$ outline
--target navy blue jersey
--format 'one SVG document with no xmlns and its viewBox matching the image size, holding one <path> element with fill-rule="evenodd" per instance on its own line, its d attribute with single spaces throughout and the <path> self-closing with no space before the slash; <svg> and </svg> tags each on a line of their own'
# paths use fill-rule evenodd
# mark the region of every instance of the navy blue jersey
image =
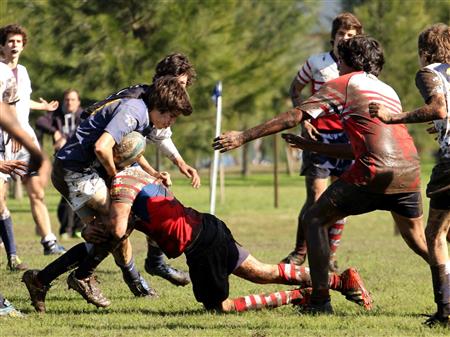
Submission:
<svg viewBox="0 0 450 337">
<path fill-rule="evenodd" d="M 92 166 L 96 159 L 94 148 L 96 142 L 104 132 L 108 132 L 114 139 L 117 144 L 120 143 L 123 137 L 132 131 L 136 131 L 145 134 L 145 129 L 149 127 L 149 120 L 148 111 L 146 106 L 142 99 L 118 99 L 108 103 L 93 113 L 79 125 L 75 133 L 69 140 L 64 147 L 57 152 L 56 157 L 63 161 L 64 168 L 81 173 L 84 168 Z"/>
</svg>

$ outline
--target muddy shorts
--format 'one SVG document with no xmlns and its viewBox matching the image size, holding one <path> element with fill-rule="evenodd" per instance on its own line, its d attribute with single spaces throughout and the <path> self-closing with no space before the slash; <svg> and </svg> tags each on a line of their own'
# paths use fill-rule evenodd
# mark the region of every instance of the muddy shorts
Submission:
<svg viewBox="0 0 450 337">
<path fill-rule="evenodd" d="M 346 215 L 355 215 L 367 213 L 376 210 L 383 210 L 390 211 L 402 216 L 409 218 L 419 218 L 423 213 L 421 196 L 421 192 L 412 192 L 389 194 L 376 193 L 368 191 L 363 188 L 356 185 L 347 183 L 341 179 L 339 179 L 329 186 L 326 191 L 322 194 L 321 198 L 326 198 L 330 203 L 341 211 Z"/>
</svg>

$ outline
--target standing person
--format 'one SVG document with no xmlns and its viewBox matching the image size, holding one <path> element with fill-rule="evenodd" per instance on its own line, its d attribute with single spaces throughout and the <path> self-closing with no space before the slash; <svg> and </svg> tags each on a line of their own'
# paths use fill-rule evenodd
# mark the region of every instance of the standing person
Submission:
<svg viewBox="0 0 450 337">
<path fill-rule="evenodd" d="M 294 107 L 302 103 L 301 93 L 307 85 L 311 84 L 311 94 L 315 94 L 325 82 L 339 77 L 337 61 L 337 46 L 341 40 L 350 38 L 363 32 L 362 24 L 352 13 L 341 13 L 332 21 L 331 38 L 331 51 L 318 54 L 311 56 L 298 72 L 291 85 L 290 94 Z M 307 251 L 304 228 L 302 220 L 305 213 L 327 188 L 329 177 L 332 183 L 351 166 L 352 161 L 347 159 L 335 158 L 309 151 L 302 151 L 302 166 L 300 174 L 305 177 L 306 199 L 298 217 L 297 236 L 294 250 L 282 261 L 286 263 L 303 264 L 306 258 Z M 348 138 L 343 129 L 343 125 L 337 115 L 329 115 L 321 118 L 306 120 L 302 123 L 303 135 L 307 138 L 325 143 L 336 144 L 348 144 Z M 335 255 L 341 239 L 343 228 L 345 224 L 345 218 L 337 220 L 329 229 L 330 249 L 330 270 L 337 270 L 337 263 Z"/>
<path fill-rule="evenodd" d="M 12 218 L 5 202 L 6 196 L 4 193 L 7 189 L 5 185 L 10 174 L 14 173 L 21 176 L 27 171 L 25 162 L 17 160 L 5 160 L 5 156 L 4 152 L 5 148 L 4 139 L 5 133 L 1 128 L 0 131 L 0 214 L 0 237 L 4 245 L 8 262 L 7 266 L 10 271 L 18 271 L 27 269 L 26 264 L 21 261 L 17 254 L 17 248 L 15 242 Z M 14 113 L 14 104 L 18 101 L 17 92 L 17 84 L 11 69 L 6 65 L 0 62 L 0 101 L 10 105 L 10 109 L 4 109 L 4 113 Z"/>
<path fill-rule="evenodd" d="M 26 148 L 30 155 L 30 160 L 28 164 L 28 170 L 33 171 L 37 171 L 41 166 L 44 159 L 39 149 L 35 144 L 34 141 L 27 132 L 24 131 L 19 125 L 17 119 L 13 116 L 14 112 L 9 105 L 2 101 L 0 101 L 0 128 L 8 133 L 12 137 Z M 0 293 L 0 316 L 19 317 L 25 316 L 19 311 Z M 0 80 L 0 87 L 1 89 L 3 84 Z M 13 172 L 10 168 L 9 173 Z M 1 98 L 4 95 L 0 95 Z"/>
<path fill-rule="evenodd" d="M 430 264 L 434 295 L 434 299 L 437 305 L 437 312 L 428 319 L 425 323 L 431 326 L 437 324 L 449 325 L 450 311 L 450 263 L 447 244 L 450 226 L 450 123 L 449 119 L 450 113 L 450 29 L 447 25 L 440 23 L 427 28 L 419 35 L 418 44 L 418 51 L 421 69 L 416 73 L 416 85 L 425 101 L 425 105 L 412 111 L 397 113 L 393 114 L 383 105 L 376 103 L 370 104 L 369 109 L 372 117 L 376 117 L 387 124 L 406 123 L 416 123 L 433 121 L 435 130 L 439 133 L 437 139 L 439 146 L 439 160 L 433 169 L 427 188 L 427 195 L 430 199 L 429 217 L 425 232 L 430 258 Z"/>
<path fill-rule="evenodd" d="M 338 43 L 338 52 L 340 77 L 323 85 L 318 92 L 298 106 L 260 125 L 242 132 L 232 131 L 224 133 L 214 140 L 213 147 L 224 152 L 240 146 L 248 141 L 294 127 L 305 119 L 316 118 L 330 114 L 338 114 L 350 139 L 350 144 L 328 144 L 318 143 L 290 134 L 284 136 L 289 143 L 312 151 L 349 158 L 354 155 L 355 160 L 351 168 L 329 187 L 305 214 L 308 254 L 313 289 L 307 313 L 333 313 L 329 292 L 328 267 L 330 255 L 328 228 L 339 219 L 349 215 L 355 215 L 367 213 L 377 209 L 390 211 L 393 218 L 403 238 L 411 249 L 428 263 L 428 251 L 424 235 L 420 183 L 420 162 L 413 140 L 409 134 L 405 125 L 387 125 L 369 116 L 369 105 L 370 101 L 387 102 L 389 111 L 401 112 L 401 103 L 395 91 L 377 78 L 382 69 L 384 58 L 381 46 L 375 39 L 364 36 L 356 36 Z"/>
<path fill-rule="evenodd" d="M 263 284 L 271 283 L 297 285 L 304 287 L 310 286 L 309 268 L 282 263 L 274 265 L 262 263 L 249 254 L 247 250 L 235 242 L 232 234 L 225 224 L 213 215 L 202 213 L 184 206 L 159 182 L 138 167 L 128 167 L 120 171 L 120 167 L 130 165 L 135 157 L 142 154 L 145 142 L 140 134 L 132 133 L 125 136 L 120 144 L 114 145 L 114 161 L 119 170 L 111 185 L 111 205 L 109 219 L 103 224 L 97 223 L 98 228 L 104 227 L 102 235 L 96 235 L 98 244 L 109 244 L 112 248 L 129 235 L 134 227 L 152 237 L 171 259 L 185 253 L 193 281 L 193 288 L 196 300 L 204 304 L 206 309 L 230 312 L 273 307 L 292 303 L 301 305 L 307 303 L 310 293 L 309 289 L 297 289 L 277 292 L 265 295 L 252 295 L 235 299 L 228 299 L 228 278 L 231 273 L 253 282 Z M 65 267 L 55 268 L 54 261 L 42 270 L 31 270 L 23 274 L 23 280 L 29 291 L 32 304 L 38 312 L 45 312 L 45 298 L 51 282 L 63 272 L 69 270 L 79 262 L 69 257 L 74 247 L 58 259 L 65 262 Z M 358 273 L 353 267 L 339 275 L 335 273 L 330 274 L 330 287 L 341 292 L 349 300 L 371 310 L 371 299 Z M 88 302 L 97 305 L 97 300 L 87 288 L 75 288 Z M 131 214 L 138 218 L 132 226 L 127 225 Z M 73 278 L 74 272 L 69 276 L 69 280 Z"/>
<path fill-rule="evenodd" d="M 74 134 L 77 127 L 80 123 L 82 110 L 79 92 L 76 89 L 70 88 L 64 91 L 63 98 L 63 103 L 60 108 L 50 114 L 40 117 L 36 122 L 36 127 L 43 132 L 51 135 L 53 139 L 53 146 L 56 152 L 64 146 L 68 139 Z M 81 238 L 82 223 L 78 216 L 74 213 L 64 198 L 62 196 L 58 206 L 57 213 L 58 219 L 60 223 L 60 228 L 59 233 L 61 238 L 76 237 Z"/>
<path fill-rule="evenodd" d="M 31 83 L 26 68 L 22 65 L 18 64 L 20 56 L 27 42 L 27 35 L 25 30 L 21 26 L 14 24 L 0 27 L 0 45 L 2 49 L 3 58 L 3 63 L 7 64 L 13 72 L 17 82 L 19 100 L 16 105 L 16 112 L 20 125 L 34 138 L 37 145 L 38 145 L 35 133 L 29 122 L 29 117 L 30 109 L 53 111 L 58 107 L 58 102 L 54 101 L 48 102 L 42 99 L 38 102 L 31 99 Z M 63 247 L 58 244 L 56 236 L 52 233 L 50 218 L 48 210 L 44 200 L 45 195 L 44 188 L 44 177 L 36 172 L 30 172 L 23 179 L 29 197 L 33 218 L 38 232 L 41 237 L 41 243 L 44 249 L 44 255 L 55 254 L 60 254 L 65 251 Z M 13 140 L 7 144 L 5 155 L 7 159 L 14 159 L 29 160 L 29 153 Z"/>
</svg>

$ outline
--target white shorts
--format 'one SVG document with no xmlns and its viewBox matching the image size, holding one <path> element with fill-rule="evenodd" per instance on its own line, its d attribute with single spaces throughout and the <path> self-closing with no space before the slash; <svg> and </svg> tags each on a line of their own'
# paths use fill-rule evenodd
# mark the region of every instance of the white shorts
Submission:
<svg viewBox="0 0 450 337">
<path fill-rule="evenodd" d="M 69 192 L 68 201 L 72 209 L 76 212 L 82 208 L 94 197 L 97 192 L 104 191 L 108 194 L 108 189 L 104 180 L 93 169 L 89 174 L 83 173 L 75 172 L 67 170 L 64 177 L 64 181 L 66 182 Z"/>
<path fill-rule="evenodd" d="M 4 140 L 7 144 L 4 144 L 4 152 L 0 154 L 0 160 L 20 160 L 29 163 L 30 159 L 30 155 L 28 151 L 22 146 L 18 152 L 14 153 L 12 151 L 12 142 L 10 138 L 7 134 L 2 131 Z M 40 146 L 35 133 L 33 129 L 29 125 L 24 127 L 24 129 L 32 138 L 34 144 L 40 149 Z M 12 177 L 7 174 L 0 173 L 0 179 L 6 181 Z M 15 174 L 12 174 L 13 178 L 14 178 Z M 22 172 L 25 174 L 27 172 Z"/>
</svg>

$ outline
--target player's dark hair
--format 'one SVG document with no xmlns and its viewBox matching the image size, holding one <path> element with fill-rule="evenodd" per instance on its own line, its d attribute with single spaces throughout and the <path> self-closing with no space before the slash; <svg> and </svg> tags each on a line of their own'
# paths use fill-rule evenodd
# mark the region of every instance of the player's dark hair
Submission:
<svg viewBox="0 0 450 337">
<path fill-rule="evenodd" d="M 27 33 L 25 29 L 21 26 L 17 24 L 10 24 L 0 28 L 0 44 L 4 46 L 6 44 L 7 40 L 9 34 L 16 35 L 21 35 L 23 40 L 23 45 L 24 47 L 27 43 Z"/>
<path fill-rule="evenodd" d="M 351 13 L 347 12 L 344 12 L 335 17 L 332 23 L 331 38 L 331 40 L 334 40 L 336 35 L 337 31 L 342 28 L 347 30 L 351 30 L 353 29 L 355 30 L 357 35 L 362 34 L 363 34 L 363 28 L 361 23 L 356 16 Z"/>
<path fill-rule="evenodd" d="M 450 27 L 443 23 L 437 23 L 428 28 L 421 32 L 418 39 L 418 43 L 419 55 L 423 56 L 427 64 L 438 63 L 445 63 L 450 64 Z"/>
<path fill-rule="evenodd" d="M 186 116 L 190 115 L 192 112 L 192 108 L 189 96 L 185 89 L 174 76 L 165 76 L 156 80 L 151 86 L 149 90 L 145 93 L 143 98 L 147 105 L 149 110 L 156 109 L 163 113 L 169 112 L 178 115 L 182 114 Z"/>
<path fill-rule="evenodd" d="M 196 77 L 196 73 L 194 68 L 187 57 L 183 54 L 179 53 L 175 53 L 168 55 L 157 64 L 153 81 L 154 82 L 161 77 L 170 75 L 176 77 L 182 75 L 187 75 L 187 86 L 191 85 Z"/>
<path fill-rule="evenodd" d="M 385 61 L 384 60 L 383 50 L 379 42 L 373 38 L 365 35 L 358 35 L 349 39 L 340 41 L 338 45 L 338 52 L 340 59 L 346 63 L 350 67 L 358 71 L 363 71 L 378 76 L 382 69 Z"/>
</svg>

